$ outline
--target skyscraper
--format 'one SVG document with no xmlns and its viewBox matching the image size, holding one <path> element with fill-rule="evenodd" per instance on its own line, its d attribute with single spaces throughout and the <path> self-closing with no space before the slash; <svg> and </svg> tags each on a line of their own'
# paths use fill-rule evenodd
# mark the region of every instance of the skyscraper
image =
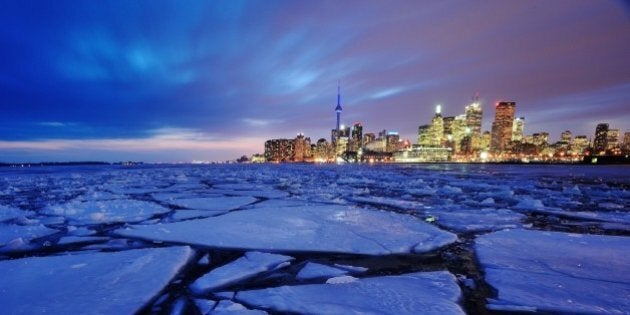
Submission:
<svg viewBox="0 0 630 315">
<path fill-rule="evenodd" d="M 467 127 L 469 127 L 472 135 L 481 136 L 482 116 L 482 110 L 478 95 L 474 95 L 473 99 L 471 104 L 465 107 L 466 123 Z"/>
<path fill-rule="evenodd" d="M 492 128 L 491 151 L 498 153 L 504 152 L 508 147 L 508 145 L 512 138 L 512 134 L 515 112 L 515 102 L 500 102 L 496 104 L 495 111 L 495 118 L 492 124 Z"/>
<path fill-rule="evenodd" d="M 436 112 L 434 117 L 431 122 L 430 130 L 429 132 L 430 136 L 429 140 L 430 146 L 437 147 L 442 146 L 442 141 L 444 137 L 444 125 L 443 118 L 441 114 L 441 105 L 436 105 Z"/>
<path fill-rule="evenodd" d="M 522 142 L 524 129 L 525 119 L 524 117 L 518 117 L 514 119 L 514 121 L 512 131 L 512 135 L 511 140 L 513 141 Z"/>
<path fill-rule="evenodd" d="M 608 139 L 607 135 L 609 127 L 610 126 L 606 123 L 601 123 L 596 126 L 595 136 L 593 146 L 595 152 L 593 153 L 597 154 L 604 153 L 607 148 L 607 143 Z"/>
</svg>

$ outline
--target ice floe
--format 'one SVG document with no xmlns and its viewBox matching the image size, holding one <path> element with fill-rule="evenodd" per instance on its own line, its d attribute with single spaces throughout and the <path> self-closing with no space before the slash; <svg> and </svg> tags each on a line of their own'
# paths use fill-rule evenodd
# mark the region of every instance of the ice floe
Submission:
<svg viewBox="0 0 630 315">
<path fill-rule="evenodd" d="M 246 252 L 244 256 L 234 261 L 220 267 L 214 269 L 196 280 L 190 285 L 190 289 L 197 294 L 203 294 L 249 278 L 265 272 L 272 271 L 287 266 L 287 263 L 294 259 L 293 257 L 275 254 L 256 252 Z"/>
<path fill-rule="evenodd" d="M 297 273 L 296 279 L 301 280 L 307 280 L 321 278 L 329 278 L 341 276 L 348 274 L 350 272 L 347 270 L 333 267 L 316 263 L 311 262 L 307 262 L 303 268 Z"/>
<path fill-rule="evenodd" d="M 0 282 L 0 303 L 4 314 L 32 314 L 39 313 L 62 314 L 79 314 L 87 312 L 97 314 L 130 314 L 139 310 L 161 291 L 190 258 L 192 251 L 189 247 L 171 247 L 133 250 L 109 253 L 90 253 L 43 257 L 35 257 L 0 261 L 0 270 L 4 270 Z"/>
<path fill-rule="evenodd" d="M 358 313 L 385 314 L 465 314 L 458 304 L 461 295 L 459 287 L 454 276 L 446 271 L 405 274 L 397 276 L 390 276 L 367 278 L 333 284 L 315 284 L 288 286 L 237 292 L 235 300 L 250 305 L 279 312 L 289 312 L 307 314 L 354 314 Z"/>
<path fill-rule="evenodd" d="M 498 290 L 497 298 L 488 299 L 488 308 L 495 310 L 533 310 L 545 312 L 580 313 L 626 313 L 630 308 L 630 259 L 630 239 L 626 237 L 574 234 L 516 229 L 497 232 L 478 237 L 475 246 L 478 258 L 485 271 L 485 281 Z"/>
<path fill-rule="evenodd" d="M 233 212 L 220 216 L 203 219 L 164 224 L 136 226 L 116 230 L 115 233 L 121 236 L 222 248 L 299 252 L 329 252 L 377 255 L 431 251 L 456 241 L 457 235 L 443 231 L 412 216 L 388 212 L 339 206 L 312 206 L 314 207 L 268 208 Z"/>
<path fill-rule="evenodd" d="M 63 216 L 74 222 L 81 224 L 95 224 L 117 222 L 139 222 L 149 218 L 156 214 L 169 212 L 170 210 L 154 203 L 144 201 L 117 199 L 118 200 L 100 201 L 90 201 L 84 202 L 74 201 L 60 205 L 50 206 L 45 209 L 44 213 Z"/>
</svg>

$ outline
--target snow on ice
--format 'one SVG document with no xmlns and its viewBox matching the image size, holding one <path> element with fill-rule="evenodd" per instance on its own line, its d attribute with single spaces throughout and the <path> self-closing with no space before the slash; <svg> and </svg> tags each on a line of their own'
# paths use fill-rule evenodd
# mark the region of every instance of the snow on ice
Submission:
<svg viewBox="0 0 630 315">
<path fill-rule="evenodd" d="M 286 209 L 272 208 L 233 212 L 218 217 L 165 224 L 136 226 L 115 231 L 120 236 L 221 248 L 294 252 L 329 252 L 377 255 L 431 251 L 454 242 L 458 238 L 454 234 L 443 231 L 414 217 L 395 213 L 340 206 L 315 206 L 311 207 L 293 207 Z"/>
<path fill-rule="evenodd" d="M 244 256 L 230 263 L 214 269 L 196 280 L 190 287 L 193 292 L 197 294 L 203 294 L 249 278 L 265 272 L 272 271 L 287 266 L 290 261 L 295 258 L 282 255 L 257 252 L 246 252 Z"/>
<path fill-rule="evenodd" d="M 90 253 L 43 257 L 34 257 L 0 261 L 0 268 L 3 272 L 0 282 L 0 304 L 4 314 L 34 314 L 39 313 L 62 314 L 81 314 L 87 312 L 97 314 L 130 314 L 139 310 L 166 286 L 179 270 L 190 258 L 192 251 L 189 247 L 171 247 L 165 248 L 131 250 L 111 253 Z"/>
<path fill-rule="evenodd" d="M 279 312 L 288 312 L 318 314 L 345 314 L 354 313 L 387 314 L 464 314 L 458 302 L 462 294 L 454 276 L 446 271 L 434 272 L 405 274 L 397 276 L 389 276 L 368 278 L 331 284 L 315 284 L 288 286 L 238 292 L 235 299 L 254 306 Z"/>
<path fill-rule="evenodd" d="M 488 300 L 490 308 L 496 310 L 534 310 L 546 312 L 579 313 L 623 313 L 630 310 L 630 254 L 630 243 L 627 237 L 558 233 L 517 229 L 497 232 L 478 237 L 475 246 L 477 254 L 486 274 L 485 281 L 498 290 L 498 296 Z"/>
</svg>

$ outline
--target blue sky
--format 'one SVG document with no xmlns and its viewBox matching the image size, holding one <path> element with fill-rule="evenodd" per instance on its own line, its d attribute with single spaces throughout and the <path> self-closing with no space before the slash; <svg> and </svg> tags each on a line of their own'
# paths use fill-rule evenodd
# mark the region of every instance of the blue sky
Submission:
<svg viewBox="0 0 630 315">
<path fill-rule="evenodd" d="M 0 6 L 0 161 L 99 160 L 139 160 L 161 162 L 201 160 L 223 160 L 263 151 L 264 139 L 290 137 L 301 131 L 315 140 L 328 137 L 335 120 L 336 85 L 342 82 L 343 123 L 362 122 L 366 131 L 395 130 L 414 141 L 418 125 L 429 123 L 435 104 L 442 104 L 444 115 L 459 115 L 474 93 L 480 93 L 484 112 L 484 130 L 490 127 L 496 100 L 517 101 L 517 115 L 526 117 L 525 133 L 549 131 L 553 141 L 565 128 L 591 137 L 598 122 L 609 122 L 611 127 L 629 131 L 630 111 L 630 15 L 628 5 L 621 1 L 560 0 L 554 1 L 133 1 L 3 1 Z"/>
</svg>

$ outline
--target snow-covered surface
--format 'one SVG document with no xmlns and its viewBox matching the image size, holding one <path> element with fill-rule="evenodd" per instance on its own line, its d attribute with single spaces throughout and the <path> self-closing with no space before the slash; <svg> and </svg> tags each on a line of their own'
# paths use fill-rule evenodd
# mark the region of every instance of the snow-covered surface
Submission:
<svg viewBox="0 0 630 315">
<path fill-rule="evenodd" d="M 137 226 L 117 230 L 115 233 L 121 236 L 222 248 L 301 252 L 331 252 L 375 255 L 417 252 L 427 252 L 452 243 L 457 239 L 456 235 L 441 230 L 414 217 L 395 213 L 339 206 L 315 206 L 311 207 L 294 207 L 287 209 L 272 208 L 233 212 L 218 217 L 165 224 Z"/>
<path fill-rule="evenodd" d="M 331 314 L 365 313 L 372 314 L 464 314 L 458 303 L 461 293 L 454 276 L 446 271 L 434 272 L 405 274 L 397 276 L 391 276 L 368 278 L 353 281 L 334 284 L 318 284 L 289 286 L 238 292 L 235 299 L 255 306 L 280 312 Z"/>
<path fill-rule="evenodd" d="M 92 166 L 11 168 L 0 166 L 0 244 L 0 263 L 36 259 L 53 263 L 62 256 L 116 255 L 136 250 L 169 250 L 187 244 L 194 248 L 193 258 L 173 281 L 154 286 L 147 309 L 154 313 L 191 313 L 203 301 L 200 310 L 210 311 L 221 301 L 216 312 L 274 312 L 274 307 L 257 306 L 234 298 L 235 292 L 299 287 L 307 283 L 315 288 L 290 301 L 294 309 L 314 305 L 308 292 L 317 292 L 314 296 L 329 296 L 346 286 L 357 286 L 380 275 L 403 275 L 423 270 L 456 272 L 468 311 L 483 312 L 485 307 L 500 310 L 531 310 L 549 304 L 552 310 L 580 304 L 566 311 L 593 313 L 599 310 L 630 309 L 619 298 L 627 289 L 625 257 L 616 256 L 630 236 L 630 172 L 629 166 L 441 164 L 401 165 L 184 165 Z M 201 294 L 192 293 L 191 285 L 204 275 L 220 275 L 223 267 L 242 275 L 245 269 L 239 262 L 249 250 L 288 255 L 296 258 L 256 275 L 235 277 L 237 281 Z M 512 240 L 494 249 L 519 268 L 489 266 L 487 257 L 478 263 L 474 245 L 498 237 Z M 550 242 L 548 249 L 535 241 L 546 238 L 548 231 L 571 232 L 570 240 L 580 243 L 579 251 L 589 255 L 558 257 L 559 253 L 576 251 L 563 236 Z M 556 267 L 564 273 L 548 273 L 543 262 L 556 261 L 564 262 L 579 259 L 579 272 Z M 134 281 L 143 281 L 153 276 L 152 268 L 131 275 L 119 294 L 134 293 Z M 357 297 L 351 305 L 341 303 L 344 314 L 361 312 L 377 302 Z M 28 284 L 48 281 L 39 271 L 26 275 L 30 267 L 18 272 Z M 496 232 L 507 228 L 528 229 L 526 241 L 511 232 Z M 79 309 L 71 295 L 63 295 L 55 302 Z M 23 299 L 37 300 L 36 291 L 25 291 Z M 307 272 L 328 274 L 307 279 L 301 277 Z M 498 296 L 486 288 L 486 282 L 499 289 Z M 217 281 L 230 280 L 231 275 L 217 276 Z M 404 286 L 396 294 L 409 295 Z M 104 297 L 116 294 L 103 288 Z M 58 265 L 45 263 L 49 270 Z M 156 274 L 173 275 L 171 271 Z M 594 238 L 604 239 L 600 245 Z"/>
<path fill-rule="evenodd" d="M 257 252 L 246 252 L 243 257 L 227 264 L 214 269 L 196 280 L 191 284 L 190 289 L 197 294 L 203 294 L 249 278 L 265 272 L 272 271 L 287 266 L 287 263 L 295 258 L 276 254 Z"/>
<path fill-rule="evenodd" d="M 44 257 L 35 257 L 0 261 L 0 268 L 3 272 L 0 278 L 0 303 L 3 314 L 82 314 L 86 313 L 101 314 L 130 314 L 136 312 L 152 299 L 171 279 L 188 260 L 192 252 L 189 247 L 170 247 L 168 248 L 131 250 L 111 253 L 91 253 Z"/>
<path fill-rule="evenodd" d="M 526 217 L 524 214 L 519 213 L 506 209 L 481 208 L 483 209 L 451 210 L 433 209 L 425 211 L 426 213 L 434 217 L 437 225 L 453 230 L 462 232 L 495 230 L 522 227 Z"/>
<path fill-rule="evenodd" d="M 146 219 L 156 214 L 169 212 L 170 210 L 154 203 L 129 199 L 125 200 L 119 199 L 114 200 L 102 201 L 86 201 L 88 202 L 75 201 L 56 206 L 51 206 L 45 209 L 43 213 L 55 215 L 60 215 L 80 224 L 91 224 L 117 222 L 138 222 Z"/>
<path fill-rule="evenodd" d="M 476 243 L 477 255 L 486 273 L 486 282 L 498 290 L 498 298 L 489 300 L 490 307 L 496 310 L 509 310 L 515 307 L 550 312 L 579 313 L 624 313 L 630 311 L 630 240 L 626 237 L 572 234 L 555 232 L 544 232 L 518 229 L 498 232 L 478 237 Z"/>
</svg>

